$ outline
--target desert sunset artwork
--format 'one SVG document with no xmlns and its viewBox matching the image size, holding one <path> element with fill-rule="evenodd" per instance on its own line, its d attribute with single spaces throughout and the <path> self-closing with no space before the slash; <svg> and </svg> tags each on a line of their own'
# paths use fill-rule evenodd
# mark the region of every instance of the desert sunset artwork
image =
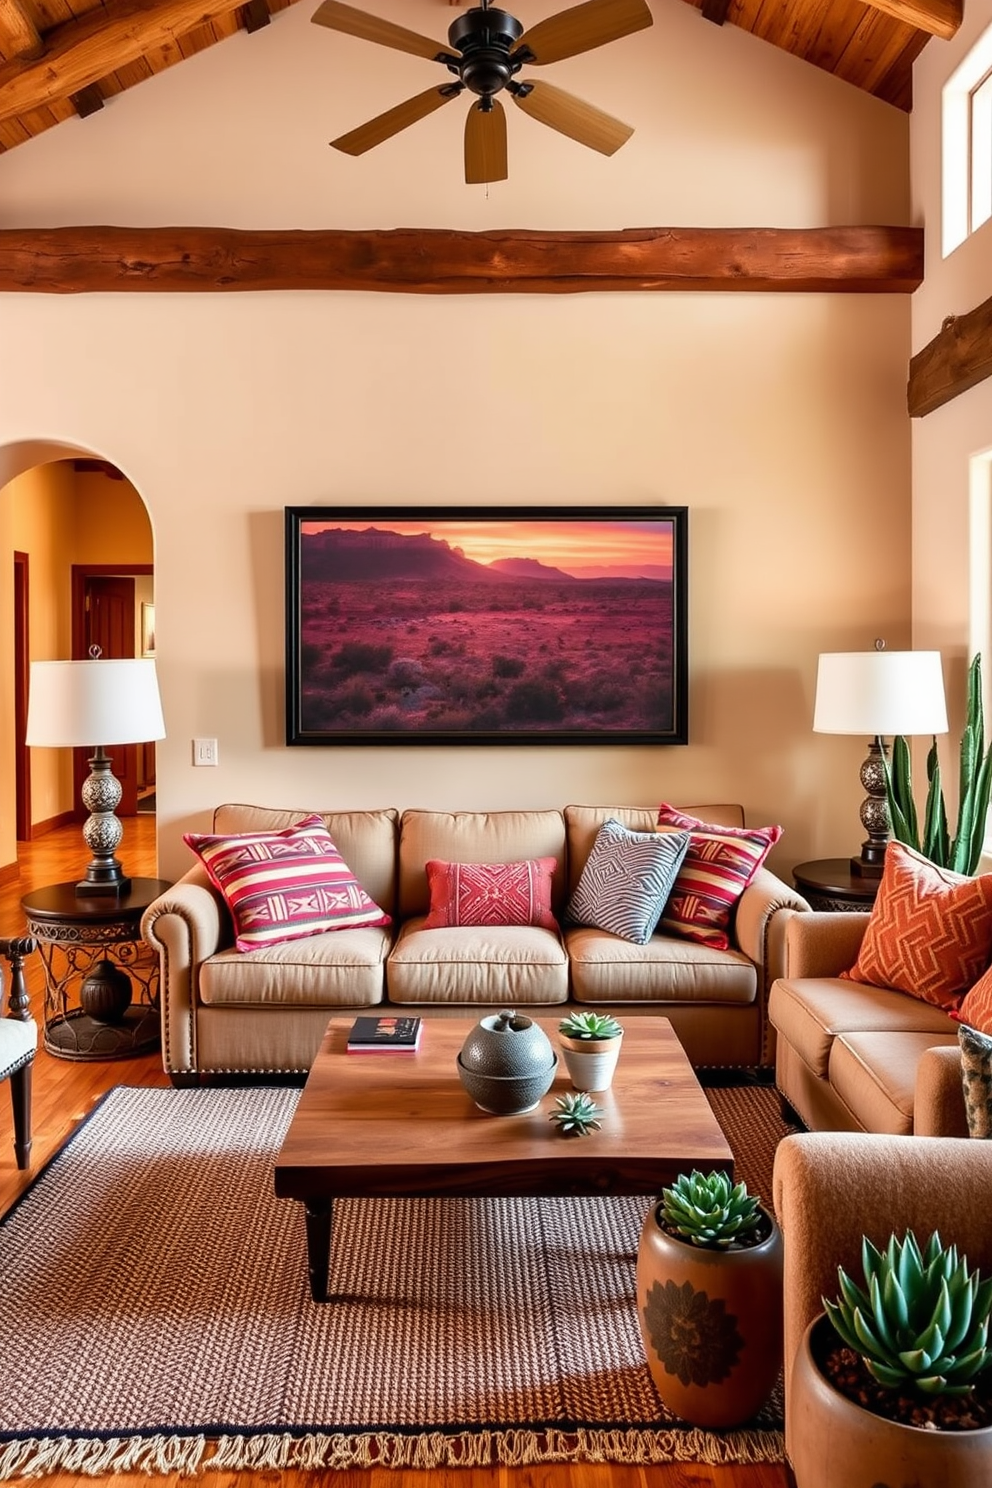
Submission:
<svg viewBox="0 0 992 1488">
<path fill-rule="evenodd" d="M 287 508 L 287 736 L 290 743 L 438 741 L 684 742 L 686 508 L 563 509 L 374 509 Z"/>
</svg>

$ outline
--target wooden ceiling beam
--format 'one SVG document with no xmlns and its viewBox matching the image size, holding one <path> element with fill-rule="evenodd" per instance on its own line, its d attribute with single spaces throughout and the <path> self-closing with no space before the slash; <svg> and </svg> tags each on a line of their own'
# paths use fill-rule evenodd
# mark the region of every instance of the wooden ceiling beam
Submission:
<svg viewBox="0 0 992 1488">
<path fill-rule="evenodd" d="M 321 290 L 448 294 L 471 293 L 564 293 L 611 290 L 911 293 L 923 277 L 923 231 L 917 228 L 876 226 L 811 229 L 650 228 L 605 232 L 549 232 L 506 230 L 475 233 L 432 229 L 251 231 L 208 227 L 79 227 L 0 230 L 0 292 L 23 291 L 48 293 L 200 291 Z"/>
<path fill-rule="evenodd" d="M 179 37 L 213 19 L 241 7 L 242 0 L 128 0 L 107 0 L 106 5 L 53 28 L 43 36 L 44 55 L 34 58 L 22 56 L 0 65 L 0 123 L 37 108 L 78 93 L 125 65 L 138 61 L 147 51 L 175 45 Z M 9 5 L 17 0 L 0 0 Z"/>
<path fill-rule="evenodd" d="M 960 27 L 963 17 L 963 0 L 867 0 L 868 6 L 926 33 L 946 40 L 952 38 Z"/>
<path fill-rule="evenodd" d="M 960 316 L 950 316 L 945 319 L 939 333 L 911 360 L 907 402 L 910 415 L 917 418 L 926 415 L 992 375 L 992 296 L 972 310 Z"/>
<path fill-rule="evenodd" d="M 104 99 L 98 86 L 93 84 L 69 96 L 79 118 L 86 118 L 104 107 Z"/>
<path fill-rule="evenodd" d="M 20 0 L 0 0 L 0 40 L 6 53 L 19 58 L 33 59 L 39 57 L 44 49 L 44 43 L 33 19 Z"/>
</svg>

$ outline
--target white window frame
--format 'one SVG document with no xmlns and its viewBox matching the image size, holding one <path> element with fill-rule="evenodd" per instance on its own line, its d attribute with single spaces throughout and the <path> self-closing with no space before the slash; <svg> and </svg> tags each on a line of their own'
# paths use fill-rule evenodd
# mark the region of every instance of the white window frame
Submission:
<svg viewBox="0 0 992 1488">
<path fill-rule="evenodd" d="M 992 216 L 992 27 L 988 27 L 945 85 L 942 94 L 942 255 L 945 259 Z"/>
</svg>

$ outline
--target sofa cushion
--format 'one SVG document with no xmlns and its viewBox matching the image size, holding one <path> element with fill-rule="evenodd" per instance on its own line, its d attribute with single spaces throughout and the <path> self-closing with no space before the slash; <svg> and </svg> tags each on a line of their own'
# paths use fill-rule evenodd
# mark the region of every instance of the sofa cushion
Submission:
<svg viewBox="0 0 992 1488">
<path fill-rule="evenodd" d="M 895 839 L 887 845 L 882 877 L 855 965 L 845 975 L 858 982 L 891 987 L 939 1007 L 953 1008 L 984 972 L 992 956 L 992 874 L 971 878 L 941 868 Z"/>
<path fill-rule="evenodd" d="M 318 814 L 345 861 L 370 897 L 386 911 L 396 914 L 396 865 L 399 813 L 393 808 L 372 809 L 361 811 L 332 811 L 315 813 L 282 808 L 273 808 L 227 802 L 215 809 L 212 828 L 215 833 L 224 834 L 257 831 L 275 831 L 297 824 L 307 816 Z"/>
<path fill-rule="evenodd" d="M 923 1032 L 886 1032 L 849 1032 L 836 1038 L 831 1048 L 828 1069 L 829 1080 L 836 1093 L 866 1131 L 902 1135 L 912 1135 L 916 1076 L 919 1061 L 926 1049 L 941 1044 L 954 1044 L 955 1035 Z"/>
<path fill-rule="evenodd" d="M 390 916 L 371 900 L 345 862 L 318 815 L 313 814 L 297 824 L 274 831 L 255 831 L 228 835 L 185 833 L 182 839 L 200 859 L 214 885 L 223 896 L 234 922 L 236 950 L 245 952 L 326 931 L 390 923 Z"/>
<path fill-rule="evenodd" d="M 423 917 L 416 917 L 403 924 L 386 964 L 387 995 L 396 1003 L 485 1004 L 510 1007 L 564 1002 L 568 995 L 568 962 L 559 935 L 538 927 L 455 927 L 425 931 Z"/>
<path fill-rule="evenodd" d="M 431 904 L 425 865 L 431 858 L 464 863 L 475 862 L 492 863 L 554 857 L 556 866 L 553 882 L 552 905 L 556 912 L 564 902 L 564 820 L 559 810 L 477 812 L 444 812 L 412 809 L 403 812 L 400 822 L 399 849 L 399 915 L 405 920 L 428 913 Z"/>
<path fill-rule="evenodd" d="M 391 942 L 390 931 L 377 927 L 365 927 L 320 934 L 279 944 L 244 955 L 232 949 L 213 955 L 199 967 L 198 1000 L 210 1006 L 325 1007 L 329 1009 L 377 1004 L 383 999 L 385 988 L 384 966 Z"/>
<path fill-rule="evenodd" d="M 658 824 L 663 831 L 689 830 L 690 842 L 661 920 L 663 930 L 721 949 L 729 948 L 732 917 L 739 898 L 782 832 L 780 825 L 751 829 L 727 827 L 703 821 L 663 802 L 659 809 Z"/>
<path fill-rule="evenodd" d="M 753 1003 L 757 989 L 757 970 L 748 957 L 734 950 L 722 951 L 674 937 L 655 934 L 643 947 L 594 927 L 565 928 L 564 936 L 571 966 L 572 998 L 581 1003 L 645 1003 L 652 1004 L 679 1003 L 739 1005 Z"/>
<path fill-rule="evenodd" d="M 982 1139 L 992 1138 L 992 1036 L 969 1026 L 962 1026 L 959 1030 L 962 1086 L 969 1136 Z"/>
<path fill-rule="evenodd" d="M 688 832 L 667 834 L 632 831 L 614 819 L 607 819 L 600 828 L 578 884 L 567 905 L 564 918 L 571 924 L 597 927 L 638 945 L 645 945 L 657 925 L 690 841 Z"/>
<path fill-rule="evenodd" d="M 827 1078 L 831 1046 L 836 1036 L 850 1032 L 910 1032 L 950 1034 L 956 1031 L 953 1021 L 940 1009 L 891 989 L 876 987 L 839 978 L 778 979 L 773 983 L 769 998 L 768 1017 L 773 1026 L 818 1077 Z"/>
<path fill-rule="evenodd" d="M 568 805 L 564 810 L 568 852 L 568 893 L 574 892 L 603 821 L 611 818 L 620 822 L 630 830 L 648 832 L 657 830 L 657 806 L 641 807 Z M 727 826 L 744 827 L 743 807 L 732 804 L 716 804 L 682 808 L 708 821 Z"/>
<path fill-rule="evenodd" d="M 454 863 L 433 859 L 425 864 L 430 894 L 430 910 L 423 926 L 424 930 L 460 926 L 488 926 L 534 925 L 553 930 L 559 929 L 551 908 L 552 876 L 556 867 L 556 859 L 549 857 L 508 863 Z"/>
</svg>

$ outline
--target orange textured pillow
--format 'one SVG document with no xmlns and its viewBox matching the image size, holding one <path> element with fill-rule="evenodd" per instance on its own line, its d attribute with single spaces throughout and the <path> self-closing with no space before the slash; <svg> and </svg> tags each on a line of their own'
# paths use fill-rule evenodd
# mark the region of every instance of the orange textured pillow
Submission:
<svg viewBox="0 0 992 1488">
<path fill-rule="evenodd" d="M 988 1035 L 992 1035 L 992 965 L 969 990 L 958 1008 L 951 1015 L 960 1022 Z"/>
<path fill-rule="evenodd" d="M 992 958 L 992 874 L 971 878 L 940 868 L 900 842 L 892 841 L 887 846 L 882 878 L 857 960 L 843 978 L 896 989 L 947 1010 L 954 1009 L 968 989 L 979 979 Z"/>
</svg>

